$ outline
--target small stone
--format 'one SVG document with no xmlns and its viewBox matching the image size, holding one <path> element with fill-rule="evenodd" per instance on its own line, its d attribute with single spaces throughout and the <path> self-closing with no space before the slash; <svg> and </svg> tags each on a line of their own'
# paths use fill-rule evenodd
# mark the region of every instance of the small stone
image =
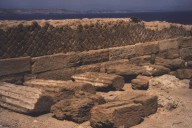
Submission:
<svg viewBox="0 0 192 128">
<path fill-rule="evenodd" d="M 131 82 L 132 86 L 132 89 L 137 90 L 147 90 L 149 87 L 149 80 L 152 78 L 145 76 L 140 75 L 135 78 L 137 79 L 133 79 Z"/>
<path fill-rule="evenodd" d="M 149 81 L 144 80 L 140 79 L 133 79 L 131 82 L 132 85 L 132 89 L 137 90 L 147 90 L 149 87 L 149 83 L 148 85 Z"/>
</svg>

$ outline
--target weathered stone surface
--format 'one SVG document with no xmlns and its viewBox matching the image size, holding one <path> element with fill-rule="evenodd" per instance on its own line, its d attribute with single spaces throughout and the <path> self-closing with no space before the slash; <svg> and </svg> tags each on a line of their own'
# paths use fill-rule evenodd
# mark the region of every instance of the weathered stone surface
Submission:
<svg viewBox="0 0 192 128">
<path fill-rule="evenodd" d="M 119 101 L 123 100 L 130 101 L 135 98 L 138 97 L 146 95 L 146 92 L 144 91 L 140 92 L 142 91 L 133 90 L 131 89 L 128 91 L 118 91 L 102 92 L 97 92 L 96 94 L 103 97 L 104 98 L 106 102 L 110 102 Z"/>
<path fill-rule="evenodd" d="M 100 64 L 93 64 L 91 65 L 86 65 L 78 67 L 75 69 L 75 74 L 79 74 L 87 72 L 100 72 Z"/>
<path fill-rule="evenodd" d="M 190 79 L 189 88 L 192 89 L 192 79 Z"/>
<path fill-rule="evenodd" d="M 135 45 L 135 49 L 136 55 L 143 56 L 144 55 L 148 55 L 157 53 L 159 50 L 159 43 L 157 42 L 146 42 L 148 43 L 143 43 L 137 44 Z"/>
<path fill-rule="evenodd" d="M 131 82 L 132 85 L 132 89 L 137 90 L 147 90 L 149 87 L 149 83 L 150 77 L 145 76 L 141 76 L 139 75 L 135 80 L 134 78 Z"/>
<path fill-rule="evenodd" d="M 97 95 L 102 96 L 105 100 L 107 102 L 111 102 L 115 101 L 115 99 L 117 96 L 129 93 L 130 92 L 122 91 L 110 91 L 108 92 L 96 92 Z"/>
<path fill-rule="evenodd" d="M 0 81 L 3 82 L 15 84 L 20 85 L 22 85 L 24 81 L 24 76 L 22 75 L 9 75 L 11 76 L 6 76 L 0 77 Z"/>
<path fill-rule="evenodd" d="M 131 81 L 132 87 L 132 89 L 137 90 L 147 90 L 149 87 L 148 82 L 140 79 L 134 79 Z"/>
<path fill-rule="evenodd" d="M 148 116 L 152 114 L 156 113 L 156 112 L 158 108 L 158 97 L 153 95 L 149 95 L 145 93 L 137 92 L 137 93 L 133 91 L 134 92 L 132 92 L 125 94 L 117 96 L 114 100 L 117 101 L 129 101 L 134 103 L 138 103 L 142 104 L 142 109 L 140 111 L 141 116 L 144 117 Z"/>
<path fill-rule="evenodd" d="M 57 119 L 64 120 L 62 119 L 70 120 L 75 122 L 80 123 L 87 121 L 90 119 L 90 112 L 93 106 L 98 104 L 102 104 L 106 102 L 105 101 L 102 97 L 88 93 L 83 92 L 79 92 L 75 94 L 75 96 L 69 99 L 65 98 L 57 103 L 51 107 L 51 111 Z"/>
<path fill-rule="evenodd" d="M 158 53 L 158 56 L 166 59 L 175 59 L 180 57 L 179 49 L 168 49 L 170 50 L 166 50 L 162 52 Z"/>
<path fill-rule="evenodd" d="M 172 71 L 168 74 L 171 75 L 176 76 L 177 74 L 177 72 L 176 71 Z"/>
<path fill-rule="evenodd" d="M 31 58 L 29 57 L 20 57 L 22 58 L 17 58 L 5 59 L 1 59 L 0 62 L 0 76 L 3 76 L 13 74 L 17 74 L 21 73 L 30 72 L 31 70 Z"/>
<path fill-rule="evenodd" d="M 39 73 L 47 71 L 50 71 L 59 69 L 68 68 L 72 67 L 77 66 L 80 64 L 80 56 L 76 53 L 71 53 L 67 54 L 60 54 L 50 55 L 39 57 L 32 58 L 33 65 L 32 66 L 32 73 Z"/>
<path fill-rule="evenodd" d="M 35 74 L 28 74 L 24 75 L 24 81 L 32 80 L 33 79 L 37 79 L 37 75 Z"/>
<path fill-rule="evenodd" d="M 121 90 L 122 89 L 124 85 L 124 81 L 123 77 L 117 75 L 111 74 L 102 73 L 90 72 L 86 72 L 86 73 L 74 75 L 72 77 L 75 81 L 79 82 L 83 82 L 91 84 L 96 87 L 96 90 L 101 91 L 117 90 Z"/>
<path fill-rule="evenodd" d="M 140 115 L 140 111 L 142 107 L 142 105 L 140 104 L 136 104 L 128 102 L 116 101 L 118 102 L 110 102 L 106 104 L 98 106 L 95 106 L 91 111 L 91 117 L 90 122 L 92 127 L 95 128 L 116 128 L 121 127 L 128 128 L 132 126 L 136 125 L 140 123 L 142 119 Z"/>
<path fill-rule="evenodd" d="M 37 114 L 41 114 L 47 112 L 49 112 L 50 108 L 53 103 L 52 98 L 46 95 L 45 95 L 43 91 L 39 89 L 29 87 L 13 85 L 13 84 L 4 83 L 0 83 L 0 106 L 20 113 L 36 115 Z"/>
<path fill-rule="evenodd" d="M 181 59 L 167 59 L 159 58 L 160 57 L 156 58 L 155 63 L 155 64 L 164 66 L 165 67 L 172 69 L 176 69 L 184 67 L 185 63 L 185 61 Z"/>
<path fill-rule="evenodd" d="M 53 96 L 57 95 L 59 92 L 64 93 L 71 92 L 68 96 L 72 95 L 76 92 L 81 91 L 88 92 L 94 94 L 96 93 L 95 88 L 91 85 L 86 83 L 82 83 L 70 81 L 66 81 L 52 80 L 35 79 L 30 80 L 23 83 L 25 84 L 23 85 L 37 88 L 44 90 L 48 94 L 52 95 L 53 93 Z"/>
<path fill-rule="evenodd" d="M 179 47 L 179 42 L 180 38 L 176 38 L 178 39 L 172 39 L 161 41 L 159 43 L 159 50 L 162 51 L 168 50 L 171 49 L 178 49 Z"/>
<path fill-rule="evenodd" d="M 192 38 L 190 37 L 185 37 L 187 38 L 183 38 L 180 42 L 180 47 L 183 48 L 192 47 Z"/>
<path fill-rule="evenodd" d="M 146 63 L 150 63 L 152 59 L 151 55 L 147 55 L 143 56 L 135 57 L 130 59 L 130 63 L 138 65 Z"/>
<path fill-rule="evenodd" d="M 146 65 L 142 67 L 146 68 L 145 69 L 143 73 L 142 71 L 142 75 L 149 76 L 158 76 L 166 74 L 168 74 L 170 71 L 171 70 L 163 66 L 157 65 Z"/>
<path fill-rule="evenodd" d="M 182 59 L 187 60 L 192 60 L 192 47 L 188 47 L 190 48 L 184 48 L 180 49 L 180 55 Z"/>
<path fill-rule="evenodd" d="M 176 72 L 176 77 L 180 79 L 188 79 L 192 78 L 192 69 L 178 69 Z"/>
<path fill-rule="evenodd" d="M 114 48 L 110 48 L 109 51 L 109 60 L 116 60 L 123 59 L 127 59 L 131 58 L 135 56 L 135 52 L 134 45 L 130 45 L 128 46 L 118 47 Z"/>
<path fill-rule="evenodd" d="M 146 76 L 157 76 L 169 73 L 170 71 L 171 70 L 163 66 L 158 65 L 144 64 L 144 66 L 139 66 L 132 64 L 124 64 L 120 65 L 114 66 L 109 66 L 106 70 L 107 73 L 112 73 L 123 76 L 124 77 L 126 82 L 131 82 L 129 81 L 135 78 L 140 74 Z"/>
<path fill-rule="evenodd" d="M 123 76 L 126 82 L 130 82 L 130 80 L 132 80 L 134 78 L 138 75 L 142 73 L 143 71 L 144 73 L 145 68 L 140 66 L 137 66 L 133 64 L 120 64 L 122 65 L 118 65 L 114 66 L 116 65 L 112 66 L 109 66 L 106 70 L 107 73 L 112 73 Z"/>
<path fill-rule="evenodd" d="M 48 71 L 43 73 L 37 74 L 36 78 L 39 79 L 45 79 L 60 80 L 71 80 L 71 76 L 77 73 L 74 71 L 76 71 L 75 68 L 68 68 L 66 69 L 61 69 L 52 71 Z"/>
<path fill-rule="evenodd" d="M 192 68 L 192 61 L 188 61 L 186 66 L 190 68 Z"/>
<path fill-rule="evenodd" d="M 82 64 L 92 64 L 102 62 L 108 61 L 109 59 L 109 52 L 108 50 L 104 50 L 100 49 L 102 50 L 94 50 L 86 52 L 84 52 L 80 53 Z"/>
<path fill-rule="evenodd" d="M 101 63 L 100 66 L 100 72 L 105 73 L 106 73 L 108 67 L 111 66 L 115 66 L 124 64 L 128 64 L 129 63 L 128 59 L 124 59 L 120 60 L 115 60 Z"/>
<path fill-rule="evenodd" d="M 98 105 L 94 107 L 93 108 L 91 111 L 91 117 L 90 122 L 92 127 L 95 128 L 118 128 L 122 127 L 124 128 L 128 128 L 135 125 L 139 124 L 141 122 L 142 118 L 156 112 L 157 110 L 157 97 L 150 96 L 136 97 L 130 100 L 128 97 L 129 100 L 126 99 L 126 95 L 125 95 L 122 97 L 121 95 L 120 102 L 118 98 L 117 99 L 115 99 L 119 101 L 109 102 L 107 103 L 102 105 Z M 125 99 L 121 99 L 121 98 L 123 98 Z"/>
</svg>

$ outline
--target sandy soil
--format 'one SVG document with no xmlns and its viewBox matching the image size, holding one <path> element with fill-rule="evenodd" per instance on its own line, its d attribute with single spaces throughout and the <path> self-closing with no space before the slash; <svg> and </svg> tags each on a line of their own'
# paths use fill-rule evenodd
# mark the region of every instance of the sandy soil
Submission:
<svg viewBox="0 0 192 128">
<path fill-rule="evenodd" d="M 166 110 L 159 109 L 157 113 L 146 118 L 144 120 L 141 124 L 137 125 L 132 128 L 192 128 L 192 123 L 191 125 L 192 119 L 192 101 L 191 103 L 192 95 L 192 89 L 188 89 L 189 86 L 186 84 L 185 86 L 173 88 L 168 88 L 166 89 L 170 89 L 164 95 L 177 96 L 177 98 L 181 99 L 182 101 L 181 100 L 182 103 L 177 106 L 176 109 L 170 110 Z M 91 128 L 89 124 L 89 122 L 86 122 L 81 125 L 68 121 L 60 121 L 53 118 L 51 113 L 47 114 L 37 117 L 32 117 L 17 113 L 1 108 L 0 109 L 0 128 Z M 126 85 L 125 89 L 130 89 L 129 85 Z"/>
</svg>

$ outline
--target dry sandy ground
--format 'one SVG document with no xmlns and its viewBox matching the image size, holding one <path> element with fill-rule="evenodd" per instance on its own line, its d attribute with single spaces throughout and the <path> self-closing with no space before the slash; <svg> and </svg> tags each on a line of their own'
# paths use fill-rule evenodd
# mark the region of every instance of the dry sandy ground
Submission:
<svg viewBox="0 0 192 128">
<path fill-rule="evenodd" d="M 176 96 L 180 98 L 178 99 L 182 99 L 182 104 L 181 104 L 175 109 L 171 111 L 164 110 L 164 111 L 160 110 L 155 114 L 150 116 L 150 117 L 145 118 L 143 122 L 142 123 L 138 125 L 133 127 L 134 128 L 192 128 L 192 100 L 191 102 L 192 96 L 192 90 L 188 89 L 188 85 L 184 86 L 186 87 L 178 88 L 173 89 L 175 90 L 170 90 L 168 94 L 172 96 L 178 95 Z M 89 122 L 85 122 L 83 125 L 79 125 L 72 122 L 66 121 L 60 121 L 53 118 L 51 114 L 47 114 L 37 117 L 32 117 L 21 114 L 16 113 L 11 111 L 0 108 L 0 128 L 92 128 L 89 126 Z M 129 87 L 126 89 L 130 89 Z"/>
</svg>

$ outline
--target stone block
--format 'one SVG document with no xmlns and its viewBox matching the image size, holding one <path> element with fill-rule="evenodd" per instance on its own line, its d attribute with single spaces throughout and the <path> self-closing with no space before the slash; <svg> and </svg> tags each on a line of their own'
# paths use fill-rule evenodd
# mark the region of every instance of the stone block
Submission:
<svg viewBox="0 0 192 128">
<path fill-rule="evenodd" d="M 187 60 L 192 60 L 192 47 L 188 47 L 190 48 L 184 48 L 180 49 L 180 55 L 182 59 Z"/>
<path fill-rule="evenodd" d="M 178 69 L 176 72 L 176 77 L 180 79 L 188 79 L 192 78 L 192 69 Z"/>
<path fill-rule="evenodd" d="M 99 128 L 97 127 L 104 128 L 118 128 L 122 127 L 124 128 L 128 128 L 132 126 L 136 125 L 140 123 L 143 117 L 147 116 L 156 112 L 157 110 L 157 97 L 153 96 L 143 96 L 145 95 L 134 97 L 136 98 L 131 99 L 126 95 L 122 95 L 115 99 L 117 100 L 113 102 L 109 102 L 105 104 L 95 106 L 91 111 L 91 117 L 90 122 L 92 127 L 95 128 Z M 128 101 L 127 99 L 128 97 Z"/>
<path fill-rule="evenodd" d="M 31 70 L 31 58 L 29 57 L 23 57 L 19 58 L 15 58 L 5 59 L 0 59 L 0 76 L 4 76 L 9 75 L 23 73 L 30 72 Z"/>
<path fill-rule="evenodd" d="M 76 68 L 75 70 L 75 74 L 79 74 L 87 72 L 100 72 L 100 64 L 92 64 L 90 65 L 84 65 Z"/>
<path fill-rule="evenodd" d="M 75 96 L 69 99 L 65 98 L 64 98 L 51 107 L 51 111 L 57 119 L 63 120 L 64 119 L 72 121 L 79 123 L 82 123 L 89 120 L 90 118 L 90 112 L 92 108 L 94 105 L 101 104 L 105 103 L 105 100 L 100 96 L 95 95 L 88 93 L 83 92 L 79 92 L 74 95 Z"/>
<path fill-rule="evenodd" d="M 136 44 L 135 47 L 135 52 L 137 56 L 149 55 L 154 54 L 158 52 L 159 52 L 159 43 L 157 42 L 146 42 L 148 43 L 144 43 Z"/>
<path fill-rule="evenodd" d="M 132 58 L 128 61 L 131 61 L 129 62 L 133 64 L 140 65 L 146 63 L 150 63 L 152 59 L 152 56 L 150 55 L 144 55 L 146 56 L 141 56 Z"/>
<path fill-rule="evenodd" d="M 149 87 L 149 83 L 150 77 L 144 76 L 139 75 L 135 80 L 134 78 L 131 82 L 132 86 L 132 89 L 137 90 L 147 90 Z"/>
<path fill-rule="evenodd" d="M 142 105 L 123 101 L 117 101 L 115 102 L 109 102 L 105 104 L 96 106 L 91 110 L 91 117 L 90 122 L 92 127 L 95 128 L 99 128 L 97 127 L 104 128 L 118 128 L 122 127 L 124 128 L 128 128 L 135 125 L 139 124 L 142 120 L 141 116 L 140 115 L 140 110 L 142 109 Z"/>
<path fill-rule="evenodd" d="M 192 38 L 190 37 L 186 37 L 187 38 L 183 38 L 181 41 L 180 39 L 180 43 L 179 43 L 181 48 L 183 48 L 192 47 Z"/>
<path fill-rule="evenodd" d="M 162 58 L 169 59 L 175 59 L 180 57 L 179 49 L 168 49 L 170 50 L 166 50 L 164 51 L 159 53 L 158 56 Z"/>
<path fill-rule="evenodd" d="M 130 45 L 128 46 L 119 47 L 111 48 L 109 50 L 109 60 L 114 60 L 127 59 L 131 58 L 135 56 L 135 48 L 134 47 L 136 46 L 132 45 Z"/>
<path fill-rule="evenodd" d="M 102 50 L 93 50 L 86 52 L 84 52 L 80 53 L 81 59 L 83 65 L 88 64 L 92 64 L 102 62 L 108 61 L 109 59 L 109 52 L 108 50 L 104 50 L 100 49 Z"/>
<path fill-rule="evenodd" d="M 176 39 L 171 39 L 160 41 L 159 42 L 159 50 L 162 51 L 168 50 L 171 49 L 178 49 L 179 47 L 179 40 L 181 39 L 178 38 Z"/>
<path fill-rule="evenodd" d="M 170 69 L 163 66 L 157 65 L 144 65 L 143 68 L 145 68 L 144 72 L 142 72 L 142 75 L 147 76 L 160 76 L 166 74 L 168 74 L 170 71 Z"/>
<path fill-rule="evenodd" d="M 189 68 L 192 68 L 192 61 L 188 61 L 186 66 Z"/>
<path fill-rule="evenodd" d="M 80 56 L 76 53 L 71 53 L 67 54 L 60 54 L 50 55 L 39 57 L 32 58 L 33 65 L 32 66 L 32 73 L 40 73 L 48 71 L 58 70 L 59 69 L 68 68 L 72 67 L 79 66 L 81 62 L 79 61 L 81 61 Z"/>
<path fill-rule="evenodd" d="M 36 77 L 38 79 L 45 79 L 60 80 L 71 80 L 71 76 L 75 74 L 75 68 L 69 68 L 65 69 L 61 69 L 52 71 L 49 71 L 42 73 L 37 74 Z"/>
<path fill-rule="evenodd" d="M 124 85 L 124 81 L 123 77 L 117 75 L 111 74 L 102 73 L 90 72 L 86 72 L 86 73 L 74 75 L 72 77 L 75 81 L 79 82 L 83 82 L 91 84 L 95 87 L 97 91 L 105 91 L 116 90 L 120 90 L 122 89 Z"/>
<path fill-rule="evenodd" d="M 51 105 L 53 105 L 53 103 L 52 98 L 46 95 L 45 95 L 43 91 L 39 89 L 28 87 L 20 85 L 20 86 L 7 83 L 2 83 L 1 81 L 0 86 L 0 106 L 11 110 L 14 111 L 21 113 L 33 115 L 38 115 L 50 111 Z"/>
<path fill-rule="evenodd" d="M 100 63 L 100 72 L 105 73 L 106 73 L 108 67 L 111 66 L 115 66 L 124 64 L 128 64 L 129 63 L 128 59 L 124 59 L 120 60 L 114 60 L 106 62 Z"/>
<path fill-rule="evenodd" d="M 81 91 L 88 92 L 94 94 L 96 93 L 95 88 L 91 85 L 86 83 L 82 83 L 70 81 L 51 80 L 36 79 L 32 79 L 32 80 L 25 81 L 24 84 L 26 86 L 37 88 L 38 88 L 45 91 L 48 94 L 46 95 L 50 95 L 54 97 L 55 96 L 60 93 L 61 95 L 63 92 L 66 97 L 65 98 L 71 97 L 69 96 L 74 95 L 75 92 Z"/>
<path fill-rule="evenodd" d="M 155 60 L 155 64 L 158 65 L 159 65 L 172 69 L 176 69 L 181 68 L 185 66 L 185 61 L 181 59 L 177 58 L 179 59 L 165 59 L 157 57 Z"/>
</svg>

